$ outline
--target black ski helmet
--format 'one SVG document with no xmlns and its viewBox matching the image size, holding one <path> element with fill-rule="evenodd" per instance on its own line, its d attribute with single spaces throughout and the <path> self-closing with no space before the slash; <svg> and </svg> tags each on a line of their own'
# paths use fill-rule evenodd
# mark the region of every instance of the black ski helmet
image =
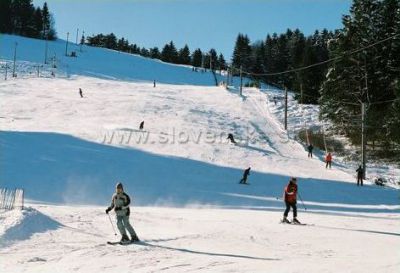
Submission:
<svg viewBox="0 0 400 273">
<path fill-rule="evenodd" d="M 118 182 L 116 185 L 116 189 L 120 188 L 123 189 L 123 186 L 121 182 Z"/>
</svg>

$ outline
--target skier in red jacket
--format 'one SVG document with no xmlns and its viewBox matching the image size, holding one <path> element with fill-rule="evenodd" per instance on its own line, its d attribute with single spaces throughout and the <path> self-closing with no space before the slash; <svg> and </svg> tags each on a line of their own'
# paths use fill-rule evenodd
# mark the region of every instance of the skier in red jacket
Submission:
<svg viewBox="0 0 400 273">
<path fill-rule="evenodd" d="M 332 160 L 332 154 L 329 152 L 326 156 L 325 160 L 326 162 L 326 168 L 328 168 L 328 165 L 331 170 Z"/>
<path fill-rule="evenodd" d="M 289 182 L 284 191 L 284 199 L 286 207 L 286 208 L 282 222 L 285 223 L 291 223 L 287 218 L 288 215 L 291 207 L 293 210 L 293 223 L 300 224 L 300 223 L 297 219 L 297 205 L 296 207 L 297 199 L 297 189 L 298 191 L 297 183 L 297 179 L 294 177 L 292 177 Z"/>
</svg>

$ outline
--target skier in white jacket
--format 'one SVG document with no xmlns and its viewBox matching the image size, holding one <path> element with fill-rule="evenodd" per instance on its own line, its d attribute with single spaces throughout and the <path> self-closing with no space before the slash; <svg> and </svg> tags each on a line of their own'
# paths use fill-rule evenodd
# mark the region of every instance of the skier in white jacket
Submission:
<svg viewBox="0 0 400 273">
<path fill-rule="evenodd" d="M 116 192 L 113 194 L 112 199 L 110 206 L 106 210 L 107 215 L 113 208 L 117 218 L 117 226 L 122 236 L 121 242 L 133 242 L 140 241 L 135 231 L 129 222 L 130 209 L 129 207 L 130 201 L 130 197 L 124 192 L 122 183 L 117 183 L 116 188 Z M 126 233 L 127 229 L 131 237 L 131 241 Z"/>
</svg>

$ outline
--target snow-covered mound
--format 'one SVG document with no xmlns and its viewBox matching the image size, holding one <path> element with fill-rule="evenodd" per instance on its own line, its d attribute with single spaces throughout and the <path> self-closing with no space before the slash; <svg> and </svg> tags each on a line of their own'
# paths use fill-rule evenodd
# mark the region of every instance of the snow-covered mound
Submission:
<svg viewBox="0 0 400 273">
<path fill-rule="evenodd" d="M 12 243 L 19 241 L 26 240 L 37 233 L 44 233 L 48 231 L 57 229 L 61 225 L 49 217 L 45 215 L 39 211 L 33 208 L 26 208 L 23 210 L 0 211 L 0 218 L 1 222 L 0 229 L 0 247 L 3 247 Z"/>
<path fill-rule="evenodd" d="M 83 46 L 83 52 L 80 52 L 80 47 L 70 42 L 68 52 L 75 51 L 78 57 L 65 57 L 66 40 L 48 41 L 48 61 L 49 65 L 45 65 L 41 70 L 47 71 L 51 70 L 52 58 L 56 58 L 57 69 L 54 71 L 57 76 L 83 75 L 106 79 L 119 80 L 129 80 L 153 82 L 154 79 L 157 83 L 203 85 L 216 86 L 215 78 L 211 72 L 193 72 L 191 67 L 171 64 L 139 56 L 102 48 Z M 46 42 L 43 40 L 33 39 L 12 35 L 0 34 L 0 59 L 4 59 L 9 60 L 10 67 L 12 68 L 11 60 L 13 60 L 15 43 L 18 43 L 17 48 L 17 61 L 28 61 L 35 64 L 31 66 L 25 62 L 19 63 L 19 69 L 17 69 L 17 74 L 21 73 L 22 78 L 26 74 L 36 75 L 36 66 L 44 64 Z M 224 77 L 217 75 L 218 82 L 224 81 Z"/>
</svg>

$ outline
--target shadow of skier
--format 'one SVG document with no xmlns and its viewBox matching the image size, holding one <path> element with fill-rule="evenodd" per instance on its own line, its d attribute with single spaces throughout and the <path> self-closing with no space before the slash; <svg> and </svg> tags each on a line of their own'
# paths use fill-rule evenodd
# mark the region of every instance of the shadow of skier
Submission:
<svg viewBox="0 0 400 273">
<path fill-rule="evenodd" d="M 258 260 L 273 261 L 277 261 L 281 259 L 273 258 L 255 257 L 251 256 L 223 253 L 215 253 L 211 252 L 197 251 L 184 248 L 178 248 L 159 245 L 153 244 L 145 241 L 141 241 L 141 242 L 134 243 L 136 244 L 151 247 L 165 249 L 173 251 L 177 251 L 187 253 L 202 255 L 207 255 L 211 256 L 224 257 L 236 258 L 247 259 Z"/>
</svg>

